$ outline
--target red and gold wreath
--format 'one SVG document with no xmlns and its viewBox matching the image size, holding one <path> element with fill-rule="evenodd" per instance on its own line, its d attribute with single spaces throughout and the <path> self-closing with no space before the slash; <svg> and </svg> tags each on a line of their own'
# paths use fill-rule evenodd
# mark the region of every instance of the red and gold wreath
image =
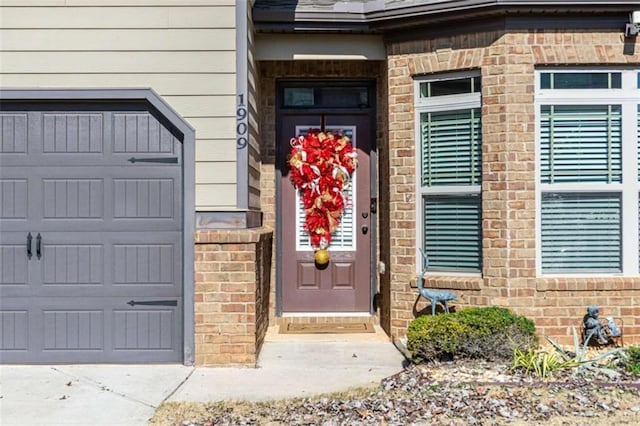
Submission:
<svg viewBox="0 0 640 426">
<path fill-rule="evenodd" d="M 357 165 L 356 152 L 348 137 L 338 133 L 322 132 L 318 130 L 311 130 L 305 135 L 296 137 L 291 139 L 291 149 L 288 159 L 291 180 L 300 193 L 306 216 L 305 230 L 309 233 L 311 244 L 314 249 L 326 249 L 331 241 L 331 235 L 337 228 L 341 220 L 345 208 L 348 204 L 346 193 L 352 175 Z"/>
</svg>

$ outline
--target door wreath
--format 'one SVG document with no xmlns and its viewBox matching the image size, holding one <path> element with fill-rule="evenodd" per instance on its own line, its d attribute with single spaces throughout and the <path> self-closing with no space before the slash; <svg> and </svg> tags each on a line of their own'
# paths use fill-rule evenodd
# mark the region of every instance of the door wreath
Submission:
<svg viewBox="0 0 640 426">
<path fill-rule="evenodd" d="M 291 181 L 299 192 L 305 213 L 305 231 L 309 234 L 311 245 L 315 252 L 315 260 L 318 265 L 326 265 L 329 261 L 329 254 L 327 250 L 331 242 L 331 235 L 339 226 L 345 207 L 350 207 L 346 192 L 350 184 L 352 175 L 357 165 L 357 154 L 348 137 L 339 133 L 324 132 L 317 129 L 312 129 L 305 135 L 301 135 L 290 140 L 291 148 L 288 160 Z"/>
</svg>

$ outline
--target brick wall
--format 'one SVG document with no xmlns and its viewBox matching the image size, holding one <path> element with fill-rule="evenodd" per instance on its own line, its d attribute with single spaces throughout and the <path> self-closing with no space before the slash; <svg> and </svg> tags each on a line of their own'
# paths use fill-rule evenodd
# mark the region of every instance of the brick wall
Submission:
<svg viewBox="0 0 640 426">
<path fill-rule="evenodd" d="M 195 233 L 195 364 L 212 366 L 229 365 L 241 365 L 254 366 L 268 327 L 268 302 L 270 291 L 270 274 L 272 238 L 272 231 L 267 229 L 241 230 L 202 230 Z"/>
<path fill-rule="evenodd" d="M 579 65 L 610 64 L 615 66 L 640 63 L 640 45 L 630 46 L 620 31 L 609 32 L 583 31 L 568 32 L 548 31 L 491 31 L 418 41 L 395 43 L 388 46 L 389 126 L 389 192 L 391 335 L 403 336 L 409 323 L 427 304 L 416 300 L 417 290 L 410 285 L 416 272 L 415 245 L 415 220 L 416 198 L 415 178 L 416 174 L 413 99 L 413 75 L 472 69 L 480 70 L 482 79 L 483 161 L 483 242 L 484 264 L 481 278 L 433 277 L 430 286 L 453 289 L 462 297 L 458 305 L 496 305 L 507 306 L 534 319 L 540 333 L 568 341 L 571 325 L 579 326 L 588 304 L 599 304 L 602 314 L 623 317 L 627 341 L 640 340 L 640 277 L 601 279 L 552 279 L 536 277 L 535 264 L 536 239 L 535 222 L 535 144 L 534 69 L 540 65 Z"/>
</svg>

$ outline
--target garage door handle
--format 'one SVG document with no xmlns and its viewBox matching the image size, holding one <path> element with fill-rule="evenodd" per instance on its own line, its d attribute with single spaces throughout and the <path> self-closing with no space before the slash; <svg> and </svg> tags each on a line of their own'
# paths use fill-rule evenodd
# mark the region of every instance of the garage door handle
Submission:
<svg viewBox="0 0 640 426">
<path fill-rule="evenodd" d="M 32 236 L 30 232 L 29 232 L 27 236 L 27 243 L 26 247 L 27 251 L 27 256 L 29 260 L 32 258 Z"/>
<path fill-rule="evenodd" d="M 37 259 L 41 259 L 42 255 L 42 238 L 40 234 L 41 233 L 38 233 L 36 239 L 36 253 Z"/>
<path fill-rule="evenodd" d="M 130 301 L 126 303 L 131 306 L 139 305 L 154 306 L 177 306 L 177 300 L 169 300 L 147 301 L 138 301 L 130 300 Z"/>
</svg>

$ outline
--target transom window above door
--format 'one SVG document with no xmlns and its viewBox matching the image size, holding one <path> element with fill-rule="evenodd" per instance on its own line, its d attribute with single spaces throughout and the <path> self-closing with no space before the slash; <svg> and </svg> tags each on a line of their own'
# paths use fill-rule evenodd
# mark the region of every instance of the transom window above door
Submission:
<svg viewBox="0 0 640 426">
<path fill-rule="evenodd" d="M 323 85 L 321 86 L 310 83 L 293 83 L 282 86 L 281 101 L 280 107 L 290 109 L 303 109 L 326 108 L 341 109 L 339 108 L 352 109 L 372 108 L 372 103 L 373 95 L 371 86 L 364 84 L 360 86 Z"/>
</svg>

